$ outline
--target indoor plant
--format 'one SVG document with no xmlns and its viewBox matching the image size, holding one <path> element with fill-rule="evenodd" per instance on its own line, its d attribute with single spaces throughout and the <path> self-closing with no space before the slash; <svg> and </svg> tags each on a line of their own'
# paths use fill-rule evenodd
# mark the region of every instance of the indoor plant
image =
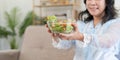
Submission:
<svg viewBox="0 0 120 60">
<path fill-rule="evenodd" d="M 20 16 L 21 16 L 19 12 L 20 12 L 18 8 L 17 7 L 13 8 L 10 12 L 6 11 L 5 12 L 6 26 L 7 27 L 0 26 L 0 38 L 7 38 L 8 42 L 9 40 L 10 48 L 13 49 L 18 49 L 19 48 L 18 44 L 19 45 L 17 41 L 18 40 L 17 37 L 22 38 L 22 34 L 23 35 L 25 30 L 27 26 L 32 25 L 32 19 L 33 19 L 32 15 L 32 11 L 28 12 L 23 21 L 24 22 L 19 23 L 20 21 Z"/>
</svg>

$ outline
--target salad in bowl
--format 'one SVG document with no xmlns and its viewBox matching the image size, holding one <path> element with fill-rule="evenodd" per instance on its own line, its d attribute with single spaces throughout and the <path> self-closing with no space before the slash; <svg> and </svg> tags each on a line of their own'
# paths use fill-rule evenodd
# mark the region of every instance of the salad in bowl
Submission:
<svg viewBox="0 0 120 60">
<path fill-rule="evenodd" d="M 51 31 L 53 33 L 66 33 L 67 34 L 73 32 L 74 28 L 73 29 L 72 23 L 73 21 L 72 20 L 62 19 L 57 19 L 57 17 L 55 16 L 47 16 L 47 23 L 48 27 Z"/>
</svg>

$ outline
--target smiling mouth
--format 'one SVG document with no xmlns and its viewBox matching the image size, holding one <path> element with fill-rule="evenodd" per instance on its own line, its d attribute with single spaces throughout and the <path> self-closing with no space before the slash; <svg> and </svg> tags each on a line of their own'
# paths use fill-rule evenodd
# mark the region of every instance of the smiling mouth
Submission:
<svg viewBox="0 0 120 60">
<path fill-rule="evenodd" d="M 88 8 L 91 10 L 96 10 L 100 8 L 98 8 Z"/>
</svg>

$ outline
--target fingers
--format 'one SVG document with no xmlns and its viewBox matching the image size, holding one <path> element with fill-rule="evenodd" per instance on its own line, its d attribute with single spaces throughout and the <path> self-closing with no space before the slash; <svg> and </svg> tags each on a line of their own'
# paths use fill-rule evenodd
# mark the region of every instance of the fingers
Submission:
<svg viewBox="0 0 120 60">
<path fill-rule="evenodd" d="M 45 25 L 48 29 L 48 31 L 51 35 L 53 37 L 57 37 L 57 34 L 51 32 L 51 31 L 48 26 L 48 24 L 45 24 Z"/>
<path fill-rule="evenodd" d="M 47 24 L 45 25 L 48 29 L 48 31 L 53 37 L 57 37 L 58 35 L 59 34 L 53 33 L 52 33 L 50 29 L 49 29 Z"/>
<path fill-rule="evenodd" d="M 76 23 L 72 23 L 72 27 L 73 26 L 75 31 L 78 31 L 78 28 Z"/>
<path fill-rule="evenodd" d="M 45 25 L 48 29 L 48 25 L 46 24 Z"/>
<path fill-rule="evenodd" d="M 58 35 L 54 33 L 53 34 L 52 32 L 52 36 L 55 37 Z"/>
<path fill-rule="evenodd" d="M 48 28 L 48 32 L 51 33 L 52 33 L 48 27 L 47 23 L 45 26 Z"/>
<path fill-rule="evenodd" d="M 50 29 L 48 27 L 48 32 L 51 33 L 52 33 Z"/>
<path fill-rule="evenodd" d="M 59 38 L 60 38 L 64 40 L 71 40 L 70 35 L 72 34 L 66 34 L 60 33 L 58 34 Z"/>
</svg>

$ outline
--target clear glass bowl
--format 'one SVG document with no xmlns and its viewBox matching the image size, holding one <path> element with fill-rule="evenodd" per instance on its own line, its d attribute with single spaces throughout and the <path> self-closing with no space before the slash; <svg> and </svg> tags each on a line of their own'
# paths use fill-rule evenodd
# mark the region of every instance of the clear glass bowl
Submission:
<svg viewBox="0 0 120 60">
<path fill-rule="evenodd" d="M 71 20 L 57 20 L 55 21 L 47 21 L 48 26 L 52 33 L 66 33 L 67 34 L 73 32 L 74 29 L 72 25 L 73 21 Z"/>
</svg>

